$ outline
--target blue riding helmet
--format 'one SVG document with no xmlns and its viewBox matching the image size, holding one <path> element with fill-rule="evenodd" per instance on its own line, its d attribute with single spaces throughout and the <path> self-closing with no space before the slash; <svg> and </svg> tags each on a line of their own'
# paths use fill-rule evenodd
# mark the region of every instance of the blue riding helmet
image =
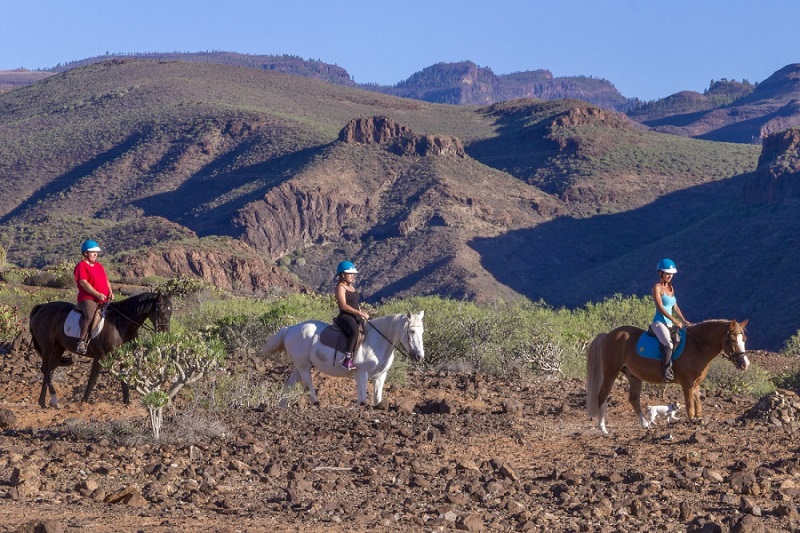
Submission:
<svg viewBox="0 0 800 533">
<path fill-rule="evenodd" d="M 357 274 L 358 272 L 355 266 L 352 262 L 348 261 L 343 261 L 338 264 L 337 269 L 337 274 L 341 274 L 343 273 L 350 274 Z"/>
<path fill-rule="evenodd" d="M 657 270 L 666 273 L 673 274 L 677 273 L 677 270 L 675 262 L 667 258 L 663 258 L 665 259 L 660 260 L 657 267 Z"/>
<path fill-rule="evenodd" d="M 101 249 L 96 241 L 92 240 L 87 240 L 82 243 L 81 248 L 81 253 L 92 252 L 100 252 Z"/>
</svg>

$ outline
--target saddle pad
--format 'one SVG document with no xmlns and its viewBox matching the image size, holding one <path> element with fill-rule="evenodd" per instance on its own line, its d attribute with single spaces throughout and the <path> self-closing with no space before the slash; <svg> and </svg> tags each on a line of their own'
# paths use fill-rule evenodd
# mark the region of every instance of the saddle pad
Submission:
<svg viewBox="0 0 800 533">
<path fill-rule="evenodd" d="M 324 345 L 335 349 L 339 351 L 345 351 L 347 339 L 342 330 L 337 325 L 333 324 L 323 329 L 319 336 L 320 343 Z"/>
<path fill-rule="evenodd" d="M 70 311 L 64 324 L 64 334 L 70 337 L 76 338 L 80 338 L 80 320 L 83 314 L 75 309 Z M 90 338 L 95 338 L 103 329 L 105 318 L 102 316 L 97 325 L 91 330 Z"/>
<path fill-rule="evenodd" d="M 636 348 L 637 354 L 645 358 L 661 360 L 662 358 L 659 346 L 660 346 L 660 342 L 654 335 L 650 335 L 644 332 L 640 336 Z M 680 336 L 680 340 L 675 350 L 673 351 L 672 360 L 676 360 L 682 353 L 685 344 L 686 332 L 685 328 L 679 330 Z"/>
</svg>

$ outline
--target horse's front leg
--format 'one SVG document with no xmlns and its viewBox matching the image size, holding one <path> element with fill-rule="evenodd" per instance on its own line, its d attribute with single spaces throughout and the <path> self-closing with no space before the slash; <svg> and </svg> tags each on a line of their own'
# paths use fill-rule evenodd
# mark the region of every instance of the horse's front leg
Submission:
<svg viewBox="0 0 800 533">
<path fill-rule="evenodd" d="M 701 419 L 703 415 L 702 414 L 703 410 L 700 395 L 699 385 L 693 389 L 694 393 L 694 397 L 695 403 L 694 402 L 695 412 L 695 419 Z"/>
<path fill-rule="evenodd" d="M 628 372 L 625 372 L 629 382 L 629 392 L 628 399 L 639 419 L 640 425 L 645 429 L 649 427 L 649 425 L 642 411 L 641 404 L 641 393 L 643 384 L 642 380 L 634 376 Z"/>
<path fill-rule="evenodd" d="M 382 401 L 382 394 L 385 381 L 387 376 L 387 372 L 384 372 L 377 376 L 373 379 L 374 397 L 374 404 L 376 407 L 380 405 Z"/>
<path fill-rule="evenodd" d="M 687 411 L 687 420 L 693 420 L 700 417 L 700 413 L 698 407 L 700 406 L 698 386 L 683 386 L 684 399 Z"/>
</svg>

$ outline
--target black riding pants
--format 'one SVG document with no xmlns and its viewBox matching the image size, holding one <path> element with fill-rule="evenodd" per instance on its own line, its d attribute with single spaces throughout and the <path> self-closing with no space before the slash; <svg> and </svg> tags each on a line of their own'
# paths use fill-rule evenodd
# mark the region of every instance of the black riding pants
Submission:
<svg viewBox="0 0 800 533">
<path fill-rule="evenodd" d="M 347 313 L 340 313 L 335 320 L 336 323 L 345 334 L 347 338 L 347 342 L 345 352 L 352 354 L 355 348 L 357 337 L 359 322 L 355 316 Z"/>
</svg>

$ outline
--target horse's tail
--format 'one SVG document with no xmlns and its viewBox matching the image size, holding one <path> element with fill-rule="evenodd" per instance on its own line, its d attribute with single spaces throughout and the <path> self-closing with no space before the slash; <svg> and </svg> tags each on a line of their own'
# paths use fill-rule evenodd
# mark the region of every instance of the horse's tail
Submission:
<svg viewBox="0 0 800 533">
<path fill-rule="evenodd" d="M 42 304 L 36 304 L 31 310 L 29 315 L 29 319 L 33 317 L 42 306 Z"/>
<path fill-rule="evenodd" d="M 33 327 L 34 320 L 33 319 L 37 312 L 42 306 L 42 304 L 36 304 L 32 309 L 29 315 L 29 330 L 31 337 L 32 344 L 36 352 L 41 355 L 42 352 L 37 340 Z"/>
<path fill-rule="evenodd" d="M 270 337 L 263 346 L 261 350 L 261 356 L 268 356 L 273 355 L 285 350 L 284 344 L 284 340 L 290 326 L 284 326 L 277 332 Z"/>
<path fill-rule="evenodd" d="M 603 367 L 602 354 L 607 334 L 603 333 L 595 337 L 588 348 L 587 357 L 586 395 L 586 405 L 589 418 L 597 418 L 600 414 L 600 408 L 598 398 L 599 391 L 604 379 L 603 374 Z"/>
</svg>

